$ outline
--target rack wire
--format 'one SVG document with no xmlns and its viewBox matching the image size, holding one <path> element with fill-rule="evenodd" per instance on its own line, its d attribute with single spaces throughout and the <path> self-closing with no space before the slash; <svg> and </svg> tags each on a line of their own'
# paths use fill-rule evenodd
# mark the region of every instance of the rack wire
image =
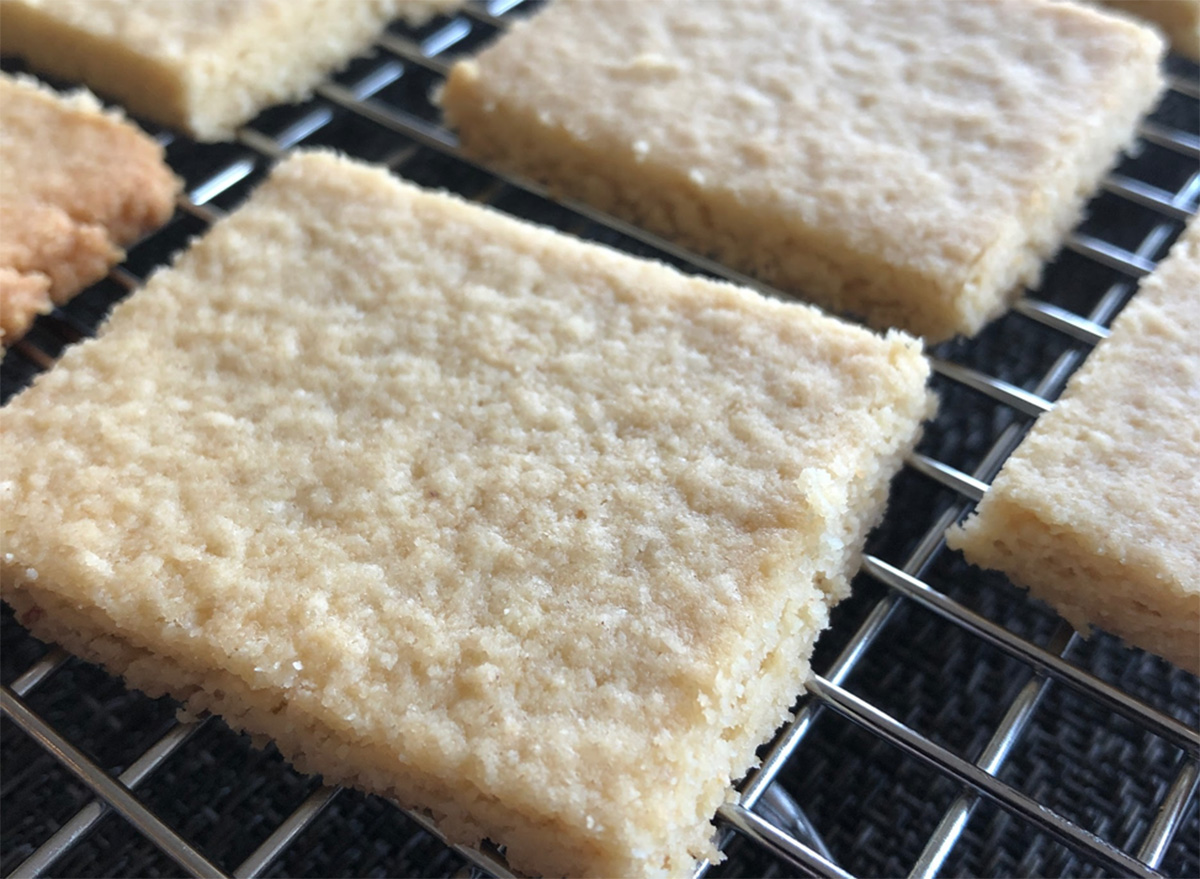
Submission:
<svg viewBox="0 0 1200 879">
<path fill-rule="evenodd" d="M 696 873 L 802 874 L 829 877 L 901 873 L 922 879 L 952 872 L 1050 872 L 1155 877 L 1169 864 L 1178 875 L 1200 874 L 1200 827 L 1196 799 L 1200 765 L 1196 679 L 1101 635 L 1086 643 L 1065 624 L 995 578 L 968 570 L 944 545 L 943 532 L 970 509 L 1036 417 L 1047 411 L 1069 377 L 1200 202 L 1197 68 L 1172 58 L 1169 96 L 1142 128 L 1131 157 L 1106 178 L 1089 220 L 1071 236 L 1037 292 L 1027 294 L 977 340 L 947 343 L 932 351 L 935 377 L 944 398 L 941 414 L 897 483 L 889 516 L 870 544 L 854 597 L 838 610 L 813 662 L 818 669 L 790 722 L 761 753 L 762 764 L 742 782 L 740 802 L 722 807 L 717 816 L 726 865 L 699 864 Z M 5 398 L 52 364 L 63 347 L 90 333 L 112 303 L 137 288 L 149 271 L 244 197 L 274 160 L 299 145 L 332 145 L 423 184 L 439 186 L 587 238 L 781 295 L 721 265 L 572 200 L 554 198 L 542 186 L 481 167 L 462 157 L 428 97 L 457 54 L 474 50 L 534 4 L 494 0 L 414 31 L 397 24 L 378 39 L 375 52 L 319 86 L 311 102 L 268 111 L 240 131 L 233 145 L 200 145 L 153 127 L 187 186 L 173 223 L 133 250 L 127 262 L 73 303 L 40 320 L 3 363 Z M 80 784 L 76 805 L 22 823 L 20 841 L 5 826 L 4 873 L 27 878 L 72 868 L 71 854 L 104 843 L 115 814 L 136 831 L 126 847 L 151 846 L 161 855 L 140 862 L 148 873 L 246 877 L 284 874 L 287 855 L 351 794 L 304 779 L 275 760 L 273 771 L 302 793 L 275 821 L 257 827 L 235 858 L 209 835 L 202 843 L 142 793 L 200 738 L 240 739 L 214 719 L 116 724 L 116 735 L 146 740 L 122 759 L 98 760 L 76 741 L 70 722 L 53 723 L 54 701 L 39 712 L 36 700 L 81 665 L 56 648 L 44 651 L 5 614 L 3 702 L 6 757 L 0 794 L 10 803 L 35 784 L 23 773 L 32 740 L 52 756 L 56 771 L 36 784 Z M 986 722 L 950 723 L 905 714 L 887 692 L 899 675 L 956 689 L 946 704 L 961 709 L 963 680 L 931 673 L 911 644 L 927 631 L 952 645 L 931 651 L 935 662 L 965 656 L 965 680 L 979 688 Z M 1116 786 L 1106 799 L 1085 783 L 1076 810 L 1070 778 L 1103 774 L 1094 766 L 1054 775 L 1056 760 L 1079 762 L 1079 744 L 1054 743 L 1055 724 L 1078 737 L 1079 716 L 1100 740 L 1137 744 L 1152 792 L 1138 799 L 1130 785 L 1132 758 L 1118 761 Z M 511 875 L 497 848 L 410 848 L 438 831 L 425 816 L 410 813 L 403 829 L 409 869 L 422 873 Z M 894 814 L 873 815 L 870 796 L 832 809 L 829 780 L 859 773 L 882 753 L 898 770 L 886 774 L 886 796 L 905 800 L 908 781 L 924 773 L 913 797 L 919 833 L 902 832 Z M 1054 778 L 1049 788 L 1012 775 L 1021 762 Z M 59 699 L 86 701 L 87 688 L 67 679 Z M 318 863 L 323 874 L 348 868 L 336 859 Z M 991 853 L 1007 847 L 1025 852 L 1005 860 Z M 1051 748 L 1022 759 L 1022 748 Z M 395 860 L 376 868 L 397 873 Z"/>
</svg>

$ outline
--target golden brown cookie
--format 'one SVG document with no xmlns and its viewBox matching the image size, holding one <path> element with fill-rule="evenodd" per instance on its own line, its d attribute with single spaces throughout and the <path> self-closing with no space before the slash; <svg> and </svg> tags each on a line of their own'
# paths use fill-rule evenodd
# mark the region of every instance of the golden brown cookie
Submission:
<svg viewBox="0 0 1200 879">
<path fill-rule="evenodd" d="M 1148 28 L 1079 5 L 1041 0 L 928 2 L 835 0 L 749 0 L 691 3 L 645 1 L 553 3 L 473 58 L 454 65 L 441 99 L 467 153 L 575 196 L 782 289 L 840 312 L 858 313 L 877 327 L 898 326 L 932 339 L 975 332 L 1039 275 L 1042 264 L 1078 220 L 1081 208 L 1159 93 L 1162 40 Z"/>
<path fill-rule="evenodd" d="M 118 307 L 97 340 L 83 342 L 5 409 L 1 441 L 5 595 L 34 632 L 108 666 L 151 694 L 166 691 L 274 741 L 298 767 L 429 810 L 453 842 L 501 842 L 514 868 L 532 875 L 687 875 L 698 857 L 714 856 L 711 818 L 802 691 L 813 642 L 857 568 L 865 533 L 882 513 L 888 485 L 931 406 L 919 344 L 900 333 L 883 338 L 815 311 L 587 244 L 324 153 L 287 158 L 249 201 Z"/>
<path fill-rule="evenodd" d="M 79 92 L 64 96 L 29 79 L 0 75 L 0 336 L 7 345 L 22 336 L 36 316 L 63 302 L 104 275 L 110 266 L 124 257 L 122 248 L 169 219 L 181 183 L 165 164 L 161 146 L 117 113 L 104 111 L 90 94 Z"/>
<path fill-rule="evenodd" d="M 1200 674 L 1200 493 L 1200 261 L 1200 225 L 1193 223 L 1155 272 L 1143 280 L 1134 299 L 1116 319 L 1111 334 L 1085 362 L 1051 412 L 1041 417 L 1002 469 L 975 514 L 949 538 L 975 564 L 1004 571 L 1085 633 L 1092 624 L 1116 633 L 1130 643 L 1163 656 L 1194 674 Z"/>
</svg>

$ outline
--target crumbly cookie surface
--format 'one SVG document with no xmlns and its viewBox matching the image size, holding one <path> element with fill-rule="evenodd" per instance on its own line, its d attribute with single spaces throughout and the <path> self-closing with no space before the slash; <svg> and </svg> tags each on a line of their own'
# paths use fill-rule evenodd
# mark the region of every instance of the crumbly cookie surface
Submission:
<svg viewBox="0 0 1200 879">
<path fill-rule="evenodd" d="M 879 517 L 889 481 L 928 411 L 927 365 L 915 341 L 896 333 L 883 338 L 815 312 L 612 252 L 396 181 L 384 172 L 320 153 L 288 158 L 248 202 L 118 308 L 97 339 L 80 344 L 6 407 L 2 437 L 6 597 L 33 629 L 107 665 L 150 692 L 171 691 L 273 740 L 300 767 L 431 810 L 452 839 L 503 841 L 514 868 L 544 875 L 679 875 L 710 853 L 711 816 L 801 691 L 812 643 L 856 567 L 865 530 Z"/>
<path fill-rule="evenodd" d="M 169 219 L 181 184 L 165 163 L 162 147 L 118 114 L 105 112 L 90 94 L 61 95 L 29 79 L 0 74 L 0 336 L 7 345 L 21 337 L 38 314 L 44 314 L 99 278 L 123 256 L 122 248 Z"/>
<path fill-rule="evenodd" d="M 415 24 L 461 5 L 462 0 L 200 0 L 139 0 L 125 3 L 112 0 L 0 0 L 0 48 L 23 57 L 36 69 L 69 80 L 79 81 L 145 118 L 185 130 L 203 140 L 228 140 L 238 126 L 270 105 L 303 99 L 322 78 L 366 49 L 389 22 L 400 17 Z"/>
<path fill-rule="evenodd" d="M 1099 626 L 1200 675 L 1200 531 L 1200 479 L 1195 468 L 1200 455 L 1200 420 L 1196 419 L 1200 388 L 1200 225 L 1193 222 L 1155 273 L 1143 280 L 1134 299 L 1116 319 L 1111 336 L 1101 344 L 1072 379 L 1053 411 L 1041 417 L 1004 467 L 975 514 L 951 539 L 972 562 L 1007 572 L 1085 632 L 1090 625 Z"/>
<path fill-rule="evenodd" d="M 630 3 L 557 3 L 519 24 L 475 58 L 456 63 L 441 100 L 468 153 L 643 225 L 782 289 L 836 310 L 858 313 L 877 326 L 900 326 L 933 339 L 976 331 L 1039 273 L 1042 261 L 1057 248 L 1091 192 L 1159 91 L 1162 41 L 1147 28 L 1067 2 L 964 0 L 946 3 L 785 0 L 697 3 L 650 0 Z"/>
</svg>

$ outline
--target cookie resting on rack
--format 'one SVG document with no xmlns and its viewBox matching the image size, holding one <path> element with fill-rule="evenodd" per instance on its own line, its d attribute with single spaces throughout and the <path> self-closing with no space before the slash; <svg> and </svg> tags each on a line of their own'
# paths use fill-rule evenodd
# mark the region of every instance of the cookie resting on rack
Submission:
<svg viewBox="0 0 1200 879">
<path fill-rule="evenodd" d="M 396 17 L 417 25 L 435 14 L 461 6 L 462 0 L 153 0 L 102 2 L 96 0 L 0 0 L 0 50 L 22 57 L 38 72 L 85 84 L 106 97 L 116 99 L 132 113 L 187 132 L 201 140 L 231 140 L 237 127 L 271 105 L 304 100 L 322 78 L 369 48 L 374 38 Z"/>
<path fill-rule="evenodd" d="M 789 0 L 690 3 L 644 0 L 640 2 L 552 3 L 477 55 L 454 65 L 440 100 L 467 153 L 495 166 L 536 180 L 696 250 L 769 284 L 840 312 L 855 312 L 876 327 L 898 326 L 934 340 L 977 331 L 1039 274 L 1043 260 L 1058 249 L 1088 198 L 1159 94 L 1162 40 L 1147 27 L 1075 4 L 1058 2 Z"/>
<path fill-rule="evenodd" d="M 950 531 L 949 542 L 977 565 L 1000 570 L 1050 604 L 1082 632 L 1096 625 L 1200 675 L 1200 480 L 1200 224 L 1194 221 L 1155 272 L 1143 280 L 1135 297 L 1114 322 L 1112 331 L 1073 377 L 1052 411 L 1040 418 L 1004 466 L 974 514 L 962 528 Z"/>
<path fill-rule="evenodd" d="M 0 74 L 0 340 L 7 346 L 21 338 L 38 315 L 47 313 L 101 277 L 124 256 L 122 249 L 170 218 L 181 184 L 164 161 L 163 147 L 115 111 L 105 111 L 93 96 L 81 90 L 64 96 L 32 79 Z"/>
<path fill-rule="evenodd" d="M 166 692 L 274 741 L 295 766 L 429 811 L 452 842 L 497 841 L 517 871 L 549 875 L 686 875 L 697 858 L 714 857 L 712 817 L 803 691 L 812 644 L 856 571 L 866 530 L 881 516 L 889 483 L 931 409 L 927 362 L 910 336 L 876 334 L 742 288 L 689 276 L 397 181 L 384 171 L 312 152 L 285 160 L 243 206 L 117 307 L 98 337 L 75 346 L 3 410 L 4 595 L 33 632 L 112 669 L 151 694 Z"/>
</svg>

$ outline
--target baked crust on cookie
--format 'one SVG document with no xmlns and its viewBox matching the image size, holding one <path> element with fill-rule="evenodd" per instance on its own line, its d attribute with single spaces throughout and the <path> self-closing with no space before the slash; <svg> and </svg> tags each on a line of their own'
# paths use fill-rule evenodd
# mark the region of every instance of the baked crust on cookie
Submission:
<svg viewBox="0 0 1200 879">
<path fill-rule="evenodd" d="M 287 158 L 249 200 L 116 309 L 97 339 L 80 343 L 5 408 L 1 443 L 5 594 L 31 628 L 157 692 L 165 691 L 274 741 L 298 767 L 429 810 L 454 842 L 502 842 L 515 869 L 539 875 L 683 875 L 713 850 L 711 817 L 802 692 L 813 642 L 857 567 L 865 532 L 881 514 L 889 482 L 929 411 L 928 364 L 912 338 L 871 332 L 734 286 L 692 277 L 402 183 L 384 172 L 318 152 Z"/>
<path fill-rule="evenodd" d="M 202 140 L 230 139 L 237 127 L 271 105 L 304 99 L 321 79 L 365 50 L 390 21 L 401 17 L 415 24 L 462 4 L 460 0 L 133 0 L 0 0 L 0 49 L 21 56 L 36 70 L 71 81 L 80 81 L 106 97 L 116 99 L 133 114 L 186 131 Z"/>
<path fill-rule="evenodd" d="M 1042 415 L 1004 466 L 975 513 L 948 541 L 976 565 L 1003 570 L 1082 631 L 1099 626 L 1200 675 L 1200 496 L 1200 420 L 1196 419 L 1200 390 L 1200 225 L 1193 222 L 1155 272 L 1143 280 L 1135 297 L 1114 322 L 1111 335 L 1092 353 L 1050 413 Z"/>
<path fill-rule="evenodd" d="M 897 326 L 933 339 L 975 332 L 1039 275 L 1041 266 L 1079 219 L 1081 208 L 1160 91 L 1162 40 L 1147 27 L 1076 4 L 1058 2 L 787 0 L 688 3 L 644 0 L 640 2 L 555 3 L 510 30 L 475 58 L 456 63 L 441 96 L 447 119 L 469 154 L 625 218 L 781 289 L 839 312 L 858 313 L 876 327 Z"/>
<path fill-rule="evenodd" d="M 29 78 L 0 74 L 0 340 L 9 345 L 23 335 L 38 314 L 46 313 L 104 275 L 110 266 L 123 258 L 123 248 L 170 218 L 181 183 L 165 163 L 162 147 L 118 113 L 106 110 L 86 91 L 63 96 Z"/>
</svg>

